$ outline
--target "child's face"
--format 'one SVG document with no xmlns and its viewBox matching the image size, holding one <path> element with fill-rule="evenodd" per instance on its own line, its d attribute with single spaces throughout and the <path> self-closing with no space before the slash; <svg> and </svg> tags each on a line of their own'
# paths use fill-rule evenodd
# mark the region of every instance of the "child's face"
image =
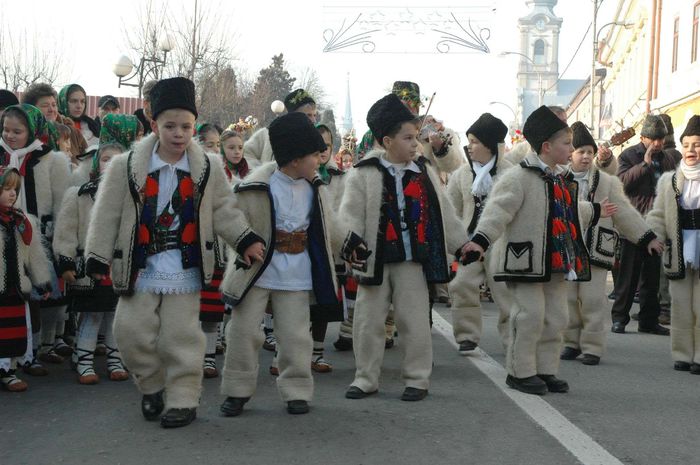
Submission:
<svg viewBox="0 0 700 465">
<path fill-rule="evenodd" d="M 418 146 L 418 128 L 412 121 L 403 123 L 399 132 L 393 137 L 384 136 L 383 140 L 384 146 L 388 155 L 388 160 L 394 162 L 401 163 L 410 161 L 415 157 Z"/>
<path fill-rule="evenodd" d="M 694 166 L 700 163 L 700 136 L 685 136 L 682 141 L 683 160 L 687 166 Z"/>
<path fill-rule="evenodd" d="M 326 145 L 326 150 L 320 153 L 320 162 L 323 166 L 329 161 L 332 149 L 332 139 L 331 135 L 327 132 L 323 132 L 321 135 Z"/>
<path fill-rule="evenodd" d="M 468 134 L 468 144 L 467 148 L 471 159 L 480 163 L 484 164 L 488 162 L 493 155 L 490 149 L 485 146 L 479 139 L 472 134 Z"/>
<path fill-rule="evenodd" d="M 56 121 L 58 114 L 56 98 L 52 96 L 45 96 L 37 99 L 36 105 L 40 110 L 44 116 L 47 121 Z"/>
<path fill-rule="evenodd" d="M 231 163 L 238 164 L 242 160 L 243 156 L 243 141 L 241 137 L 236 136 L 228 138 L 224 141 L 224 151 L 226 159 Z"/>
<path fill-rule="evenodd" d="M 76 90 L 68 96 L 68 110 L 71 117 L 75 118 L 79 118 L 84 113 L 86 105 L 86 97 L 84 93 L 80 90 Z"/>
<path fill-rule="evenodd" d="M 560 164 L 567 164 L 572 153 L 574 151 L 572 143 L 572 133 L 568 131 L 563 131 L 554 136 L 549 140 L 543 143 L 540 156 L 545 163 L 552 168 Z"/>
<path fill-rule="evenodd" d="M 594 147 L 590 145 L 584 145 L 574 150 L 571 156 L 571 168 L 573 171 L 580 172 L 587 171 L 590 169 L 591 165 L 594 155 Z"/>
<path fill-rule="evenodd" d="M 17 186 L 13 183 L 10 185 L 6 185 L 2 187 L 2 191 L 0 193 L 0 206 L 5 207 L 10 207 L 14 205 L 17 199 Z"/>
<path fill-rule="evenodd" d="M 9 115 L 4 118 L 4 121 L 2 131 L 2 139 L 8 144 L 11 149 L 16 150 L 26 147 L 29 136 L 28 128 L 27 128 L 26 123 L 16 116 Z"/>
<path fill-rule="evenodd" d="M 59 141 L 59 150 L 68 155 L 72 154 L 72 149 L 71 142 L 69 137 L 64 137 L 66 138 L 61 138 Z"/>
<path fill-rule="evenodd" d="M 153 132 L 159 137 L 160 146 L 167 154 L 175 156 L 181 156 L 192 139 L 195 122 L 195 117 L 193 113 L 183 109 L 168 109 L 159 114 L 157 120 L 151 122 Z"/>
<path fill-rule="evenodd" d="M 213 153 L 219 153 L 220 147 L 219 134 L 214 130 L 206 132 L 203 136 L 200 136 L 201 140 L 201 144 L 204 148 L 206 152 Z"/>
<path fill-rule="evenodd" d="M 120 150 L 116 148 L 107 148 L 109 149 L 102 150 L 100 154 L 99 163 L 99 170 L 100 174 L 104 173 L 107 167 L 114 156 L 120 153 Z"/>
<path fill-rule="evenodd" d="M 313 180 L 320 163 L 320 154 L 317 150 L 317 152 L 303 156 L 305 157 L 295 159 L 284 167 L 287 174 L 294 179 L 306 178 L 308 180 Z"/>
<path fill-rule="evenodd" d="M 98 109 L 98 115 L 101 120 L 104 120 L 105 116 L 109 114 L 115 114 L 119 113 L 120 109 L 120 108 L 115 106 L 111 104 L 105 104 L 104 106 Z"/>
</svg>

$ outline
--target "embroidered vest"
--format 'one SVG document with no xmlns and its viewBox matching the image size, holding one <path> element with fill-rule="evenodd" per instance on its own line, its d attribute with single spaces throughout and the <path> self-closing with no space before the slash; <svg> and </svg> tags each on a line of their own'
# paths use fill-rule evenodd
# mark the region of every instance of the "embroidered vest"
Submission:
<svg viewBox="0 0 700 465">
<path fill-rule="evenodd" d="M 572 271 L 579 275 L 589 266 L 581 259 L 586 259 L 586 255 L 579 250 L 578 232 L 575 225 L 574 214 L 576 213 L 571 188 L 561 174 L 547 177 L 552 182 L 553 194 L 553 207 L 550 218 L 552 223 L 550 240 L 551 244 L 551 272 L 568 273 Z"/>
</svg>

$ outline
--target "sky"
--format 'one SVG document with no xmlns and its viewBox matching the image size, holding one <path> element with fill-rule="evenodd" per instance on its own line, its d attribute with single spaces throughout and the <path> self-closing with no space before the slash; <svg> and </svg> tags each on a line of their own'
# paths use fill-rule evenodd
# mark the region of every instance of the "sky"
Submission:
<svg viewBox="0 0 700 465">
<path fill-rule="evenodd" d="M 434 0 L 436 5 L 426 8 L 425 3 L 409 0 L 354 1 L 350 0 L 260 0 L 251 2 L 210 0 L 200 0 L 200 6 L 215 11 L 233 38 L 234 69 L 244 69 L 252 73 L 268 65 L 272 56 L 282 52 L 294 77 L 308 67 L 318 72 L 339 125 L 345 110 L 347 77 L 349 73 L 353 123 L 360 135 L 366 127 L 365 116 L 372 103 L 390 91 L 393 80 L 417 81 L 424 96 L 436 94 L 429 112 L 462 134 L 481 113 L 490 112 L 507 122 L 514 119 L 506 104 L 514 108 L 517 95 L 517 57 L 499 57 L 497 52 L 519 50 L 518 18 L 527 15 L 529 8 L 524 0 Z M 58 53 L 63 63 L 63 73 L 55 84 L 79 83 L 92 95 L 136 96 L 136 89 L 128 87 L 119 88 L 111 67 L 122 54 L 130 55 L 123 30 L 136 24 L 141 0 L 56 2 L 52 0 L 0 0 L 4 25 L 14 31 L 25 28 L 30 37 L 38 37 L 35 46 Z M 454 46 L 449 53 L 439 53 L 430 41 L 434 35 L 398 28 L 395 34 L 386 27 L 377 39 L 374 53 L 362 53 L 359 46 L 324 54 L 325 41 L 345 18 L 348 24 L 361 13 L 365 19 L 382 13 L 397 18 L 405 18 L 411 11 L 414 19 L 453 12 L 458 19 L 473 14 L 478 24 L 489 29 L 488 45 L 491 53 L 452 53 L 465 48 Z M 554 12 L 563 19 L 560 39 L 559 68 L 560 74 L 573 55 L 572 64 L 561 78 L 586 79 L 590 72 L 592 48 L 590 32 L 577 53 L 573 56 L 592 18 L 592 0 L 559 0 Z M 618 0 L 603 0 L 598 20 L 600 25 L 610 21 Z M 193 9 L 193 0 L 174 0 L 166 3 L 176 13 Z M 24 18 L 20 23 L 13 18 Z"/>
</svg>

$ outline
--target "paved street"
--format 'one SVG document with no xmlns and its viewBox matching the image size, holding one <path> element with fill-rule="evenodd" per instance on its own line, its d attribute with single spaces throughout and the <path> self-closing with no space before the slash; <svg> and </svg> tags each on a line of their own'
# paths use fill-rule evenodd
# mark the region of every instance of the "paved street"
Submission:
<svg viewBox="0 0 700 465">
<path fill-rule="evenodd" d="M 1 465 L 86 464 L 368 464 L 566 464 L 585 463 L 682 464 L 699 463 L 696 450 L 700 405 L 700 377 L 673 371 L 669 353 L 669 337 L 636 334 L 636 322 L 629 325 L 628 335 L 609 334 L 608 352 L 598 367 L 587 367 L 578 362 L 562 362 L 560 375 L 571 383 L 571 393 L 531 397 L 504 388 L 504 375 L 500 379 L 504 355 L 495 330 L 496 312 L 492 304 L 486 304 L 485 331 L 482 347 L 488 355 L 460 356 L 452 342 L 441 335 L 450 319 L 449 309 L 438 306 L 434 334 L 435 365 L 429 397 L 424 402 L 408 403 L 399 400 L 402 389 L 398 367 L 401 341 L 386 354 L 380 394 L 364 400 L 347 400 L 342 396 L 353 375 L 352 352 L 334 352 L 330 343 L 337 335 L 337 325 L 331 325 L 327 355 L 335 367 L 332 374 L 315 375 L 316 394 L 310 415 L 289 416 L 278 398 L 273 377 L 266 373 L 272 354 L 263 350 L 258 391 L 240 418 L 221 418 L 217 410 L 223 398 L 218 392 L 219 380 L 207 380 L 198 418 L 190 427 L 167 431 L 142 419 L 139 407 L 140 397 L 132 384 L 103 381 L 95 386 L 79 386 L 67 366 L 53 367 L 48 378 L 28 378 L 30 390 L 24 394 L 0 393 L 3 408 L 0 429 Z"/>
</svg>

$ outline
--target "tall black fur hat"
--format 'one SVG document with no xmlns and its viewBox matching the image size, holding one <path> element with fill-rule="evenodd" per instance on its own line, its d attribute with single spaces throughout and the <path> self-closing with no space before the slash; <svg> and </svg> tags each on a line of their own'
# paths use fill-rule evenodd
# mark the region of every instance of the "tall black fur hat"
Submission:
<svg viewBox="0 0 700 465">
<path fill-rule="evenodd" d="M 471 134 L 474 136 L 495 155 L 498 153 L 498 144 L 503 143 L 508 131 L 508 127 L 498 118 L 489 113 L 484 113 L 472 124 L 466 132 L 467 135 Z"/>
<path fill-rule="evenodd" d="M 198 116 L 195 100 L 195 85 L 191 80 L 181 77 L 174 77 L 176 78 L 163 79 L 157 82 L 150 93 L 152 119 L 156 120 L 159 114 L 166 110 L 173 109 L 184 109 L 194 114 L 195 118 Z"/>
<path fill-rule="evenodd" d="M 268 127 L 270 143 L 273 151 L 274 157 L 279 166 L 284 166 L 294 160 L 316 152 L 322 151 L 326 149 L 326 145 L 321 135 L 314 125 L 305 114 L 297 112 L 292 112 L 281 116 L 272 121 Z"/>
<path fill-rule="evenodd" d="M 539 154 L 541 150 L 543 143 L 550 139 L 554 134 L 560 130 L 568 127 L 568 125 L 557 117 L 555 113 L 551 111 L 548 107 L 543 105 L 534 111 L 527 119 L 523 127 L 523 134 L 525 138 L 530 144 L 534 151 Z"/>
<path fill-rule="evenodd" d="M 414 121 L 416 118 L 402 102 L 400 98 L 395 94 L 391 93 L 383 97 L 374 103 L 368 112 L 366 121 L 372 133 L 378 142 L 383 145 L 382 141 L 389 131 L 398 124 L 405 122 Z"/>
<path fill-rule="evenodd" d="M 681 144 L 684 137 L 689 136 L 700 136 L 700 115 L 693 115 L 689 120 L 685 129 L 680 137 Z"/>
<path fill-rule="evenodd" d="M 293 91 L 286 96 L 284 100 L 284 105 L 288 112 L 294 112 L 299 108 L 307 104 L 316 104 L 316 103 L 312 96 L 302 88 L 300 88 Z"/>
<path fill-rule="evenodd" d="M 572 144 L 575 150 L 583 146 L 588 145 L 592 146 L 594 153 L 597 152 L 597 144 L 585 125 L 579 121 L 575 121 L 571 126 L 573 134 Z"/>
</svg>

